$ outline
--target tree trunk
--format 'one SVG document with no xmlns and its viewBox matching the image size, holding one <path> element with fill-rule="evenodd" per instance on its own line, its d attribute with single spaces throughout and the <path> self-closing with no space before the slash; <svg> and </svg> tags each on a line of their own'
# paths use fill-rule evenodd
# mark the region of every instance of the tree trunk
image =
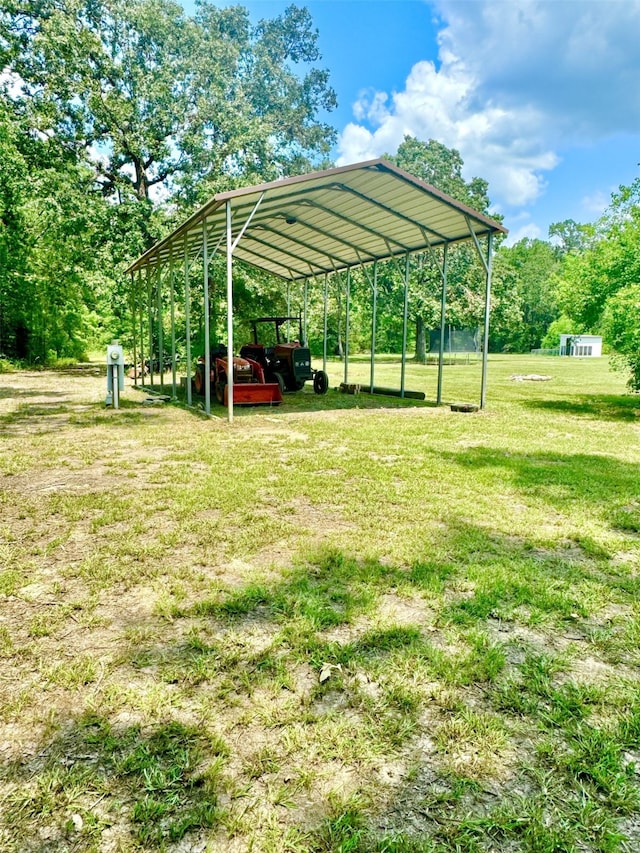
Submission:
<svg viewBox="0 0 640 853">
<path fill-rule="evenodd" d="M 419 315 L 416 319 L 416 337 L 415 360 L 420 363 L 424 364 L 427 360 L 426 330 L 423 318 Z"/>
</svg>

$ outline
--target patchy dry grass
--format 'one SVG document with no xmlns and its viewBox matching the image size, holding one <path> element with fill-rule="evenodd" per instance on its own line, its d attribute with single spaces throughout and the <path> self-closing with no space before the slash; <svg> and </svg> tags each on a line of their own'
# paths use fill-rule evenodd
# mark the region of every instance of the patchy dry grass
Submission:
<svg viewBox="0 0 640 853">
<path fill-rule="evenodd" d="M 103 378 L 14 373 L 0 375 L 0 848 L 4 851 L 279 851 L 575 853 L 634 851 L 640 848 L 640 579 L 640 404 L 601 360 L 495 358 L 490 362 L 489 409 L 472 415 L 390 399 L 303 392 L 276 409 L 241 411 L 235 424 L 201 418 L 178 406 L 144 406 L 142 393 L 127 389 L 118 412 L 103 409 Z M 479 364 L 447 367 L 444 386 L 448 400 L 477 398 Z M 407 386 L 434 394 L 435 368 L 408 365 Z M 399 366 L 390 361 L 377 367 L 376 382 L 391 386 Z M 550 382 L 514 382 L 510 376 L 535 372 L 552 375 Z M 349 381 L 366 381 L 367 363 L 354 361 Z M 332 383 L 342 379 L 340 365 L 332 365 Z"/>
</svg>

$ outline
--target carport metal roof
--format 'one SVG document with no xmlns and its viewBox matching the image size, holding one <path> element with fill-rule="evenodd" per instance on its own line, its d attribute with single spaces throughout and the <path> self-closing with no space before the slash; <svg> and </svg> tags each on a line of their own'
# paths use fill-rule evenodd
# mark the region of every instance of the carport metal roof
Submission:
<svg viewBox="0 0 640 853">
<path fill-rule="evenodd" d="M 129 268 L 129 273 L 167 263 L 178 244 L 193 256 L 202 250 L 204 221 L 209 239 L 221 239 L 219 250 L 224 253 L 227 249 L 223 236 L 227 227 L 227 206 L 232 212 L 233 257 L 291 282 L 434 247 L 507 231 L 500 223 L 473 210 L 383 159 L 376 160 L 335 168 L 217 194 L 173 232 L 136 260 Z"/>
<path fill-rule="evenodd" d="M 498 222 L 470 208 L 381 158 L 217 194 L 175 230 L 137 259 L 127 270 L 141 284 L 141 272 L 146 271 L 149 319 L 149 354 L 153 354 L 151 273 L 156 273 L 159 351 L 162 355 L 161 272 L 166 264 L 170 270 L 173 379 L 175 396 L 175 329 L 173 313 L 173 262 L 183 255 L 185 275 L 185 301 L 188 305 L 190 260 L 202 255 L 205 349 L 205 376 L 210 376 L 209 261 L 218 252 L 226 254 L 227 280 L 227 350 L 233 354 L 233 258 L 237 259 L 292 283 L 324 275 L 326 292 L 326 275 L 373 263 L 375 283 L 376 262 L 400 256 L 406 257 L 401 392 L 404 396 L 404 371 L 406 356 L 409 255 L 427 250 L 438 265 L 442 280 L 441 336 L 438 375 L 438 403 L 441 399 L 448 245 L 471 239 L 486 270 L 486 285 L 481 406 L 485 399 L 493 235 L 508 231 Z M 191 403 L 189 311 L 185 313 L 187 349 L 187 395 Z M 233 421 L 233 370 L 228 372 L 229 421 Z M 210 413 L 210 386 L 205 382 L 205 412 Z M 375 356 L 375 322 L 373 323 L 371 385 L 373 389 L 373 364 Z M 440 245 L 444 247 L 442 268 L 433 250 Z M 479 242 L 487 237 L 486 259 Z M 323 366 L 326 366 L 326 336 Z M 345 383 L 348 362 L 345 358 Z"/>
</svg>

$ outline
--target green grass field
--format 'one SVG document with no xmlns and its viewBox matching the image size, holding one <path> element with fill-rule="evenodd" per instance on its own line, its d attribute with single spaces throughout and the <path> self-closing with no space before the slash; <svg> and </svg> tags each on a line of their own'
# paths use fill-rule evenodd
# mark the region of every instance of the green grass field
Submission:
<svg viewBox="0 0 640 853">
<path fill-rule="evenodd" d="M 640 397 L 625 394 L 624 377 L 609 371 L 606 360 L 493 356 L 489 362 L 488 409 L 471 415 L 395 398 L 304 392 L 271 409 L 236 410 L 236 422 L 206 418 L 179 405 L 145 405 L 142 391 L 127 388 L 118 411 L 104 409 L 104 378 L 42 374 L 0 374 L 0 849 L 8 853 L 80 851 L 219 851 L 381 853 L 634 853 L 640 846 Z M 444 367 L 444 400 L 479 402 L 480 362 Z M 406 387 L 435 397 L 437 368 L 407 364 Z M 399 360 L 386 358 L 376 366 L 376 384 L 399 387 Z M 351 363 L 348 381 L 368 383 L 368 359 Z M 331 388 L 343 380 L 342 364 L 330 364 Z M 549 381 L 515 381 L 513 375 L 550 375 Z"/>
</svg>

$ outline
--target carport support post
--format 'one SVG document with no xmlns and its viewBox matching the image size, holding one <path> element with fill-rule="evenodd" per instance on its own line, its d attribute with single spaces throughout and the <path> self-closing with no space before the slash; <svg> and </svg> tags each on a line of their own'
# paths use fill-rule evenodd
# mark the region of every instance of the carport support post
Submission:
<svg viewBox="0 0 640 853">
<path fill-rule="evenodd" d="M 204 381 L 205 403 L 205 413 L 210 416 L 211 406 L 210 384 L 211 368 L 210 333 L 209 267 L 207 222 L 206 217 L 203 220 L 203 285 L 205 348 L 205 372 Z"/>
<path fill-rule="evenodd" d="M 370 393 L 373 394 L 374 382 L 375 355 L 376 343 L 377 300 L 377 285 L 378 263 L 377 261 L 374 262 L 373 282 L 372 313 L 371 353 L 370 366 Z"/>
<path fill-rule="evenodd" d="M 303 309 L 304 313 L 303 328 L 303 334 L 304 340 L 300 342 L 304 347 L 308 346 L 308 279 L 305 279 L 304 284 Z"/>
<path fill-rule="evenodd" d="M 226 203 L 226 234 L 227 250 L 226 254 L 227 268 L 227 379 L 228 401 L 228 422 L 233 423 L 233 389 L 234 385 L 233 354 L 233 256 L 232 233 L 232 213 L 229 199 Z"/>
<path fill-rule="evenodd" d="M 410 257 L 408 252 L 406 256 L 405 271 L 404 298 L 403 321 L 403 336 L 402 349 L 401 372 L 401 393 L 400 395 L 403 399 L 405 395 L 405 379 L 406 357 L 407 337 L 408 315 L 408 294 L 409 272 L 409 267 Z"/>
<path fill-rule="evenodd" d="M 137 372 L 137 316 L 136 305 L 137 301 L 136 296 L 136 288 L 134 275 L 132 271 L 131 276 L 131 310 L 132 332 L 133 357 L 134 369 L 134 387 L 138 385 Z"/>
<path fill-rule="evenodd" d="M 153 360 L 153 319 L 152 298 L 151 271 L 150 266 L 147 266 L 147 297 L 148 313 L 149 335 L 149 369 L 150 387 L 153 388 L 154 383 Z"/>
<path fill-rule="evenodd" d="M 158 321 L 158 338 L 160 385 L 162 390 L 164 390 L 164 352 L 163 329 L 162 294 L 161 295 L 162 277 L 160 262 L 157 268 L 157 299 Z"/>
<path fill-rule="evenodd" d="M 140 369 L 143 388 L 145 385 L 145 368 L 144 345 L 144 293 L 141 278 L 141 271 L 139 268 L 138 273 L 138 283 L 139 287 L 138 292 L 138 303 L 140 327 Z"/>
<path fill-rule="evenodd" d="M 445 327 L 447 288 L 448 243 L 444 243 L 443 252 L 442 283 L 441 308 L 441 320 L 438 367 L 437 392 L 437 405 L 440 405 L 442 401 L 443 361 L 445 338 Z"/>
<path fill-rule="evenodd" d="M 170 308 L 171 330 L 172 371 L 172 398 L 175 400 L 177 396 L 176 391 L 176 344 L 175 321 L 175 292 L 174 267 L 173 244 L 170 249 L 170 265 L 169 269 L 170 277 Z"/>
<path fill-rule="evenodd" d="M 141 383 L 144 388 L 145 382 L 144 359 L 144 345 L 143 292 L 141 276 L 141 269 L 138 267 L 138 275 L 137 279 L 138 283 L 137 292 L 136 303 L 138 307 L 140 330 L 140 365 Z M 136 364 L 136 372 L 138 368 Z"/>
<path fill-rule="evenodd" d="M 185 327 L 186 345 L 187 401 L 188 405 L 192 405 L 191 368 L 191 339 L 190 316 L 190 298 L 189 275 L 188 242 L 186 233 L 185 235 L 184 242 L 184 278 L 185 300 Z"/>
<path fill-rule="evenodd" d="M 350 289 L 351 277 L 350 275 L 351 269 L 347 268 L 345 299 L 346 297 L 345 314 L 345 339 L 344 362 L 344 380 L 345 386 L 348 382 L 348 372 L 349 350 L 349 332 L 350 310 Z"/>
<path fill-rule="evenodd" d="M 143 318 L 142 298 L 141 269 L 138 267 L 137 274 L 137 285 L 135 299 L 136 310 L 135 317 L 135 321 L 137 324 L 139 318 L 139 330 L 140 336 L 139 340 L 140 346 L 140 357 L 139 362 L 142 366 L 141 373 L 141 383 L 144 387 L 144 368 L 143 343 L 144 339 Z M 136 378 L 135 383 L 137 387 L 138 384 L 138 379 Z M 137 363 L 135 367 L 137 374 Z"/>
<path fill-rule="evenodd" d="M 493 233 L 489 231 L 488 240 L 486 270 L 486 289 L 485 306 L 484 329 L 483 354 L 481 391 L 480 409 L 484 409 L 486 404 L 486 393 L 487 371 L 490 310 L 490 304 L 492 269 L 493 239 Z"/>
<path fill-rule="evenodd" d="M 324 281 L 324 303 L 323 316 L 324 314 L 323 323 L 323 370 L 326 374 L 327 362 L 327 333 L 328 311 L 328 274 L 325 272 Z"/>
</svg>

